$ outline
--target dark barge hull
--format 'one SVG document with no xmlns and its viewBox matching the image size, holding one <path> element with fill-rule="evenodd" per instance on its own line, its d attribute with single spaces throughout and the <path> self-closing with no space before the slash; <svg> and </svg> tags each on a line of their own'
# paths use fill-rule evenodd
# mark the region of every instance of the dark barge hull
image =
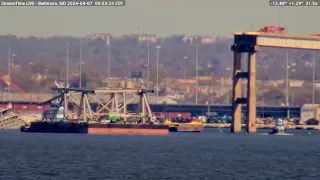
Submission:
<svg viewBox="0 0 320 180">
<path fill-rule="evenodd" d="M 46 133 L 66 133 L 89 134 L 111 134 L 142 135 L 169 135 L 169 127 L 166 125 L 162 125 L 140 124 L 97 124 L 99 123 L 93 124 L 84 123 L 64 122 L 32 122 L 29 126 L 25 126 L 21 127 L 21 132 Z"/>
</svg>

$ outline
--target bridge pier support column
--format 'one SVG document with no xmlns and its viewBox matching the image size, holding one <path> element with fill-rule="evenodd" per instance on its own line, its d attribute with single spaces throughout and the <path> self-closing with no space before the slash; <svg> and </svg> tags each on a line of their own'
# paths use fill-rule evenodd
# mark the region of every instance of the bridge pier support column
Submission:
<svg viewBox="0 0 320 180">
<path fill-rule="evenodd" d="M 241 130 L 242 123 L 241 118 L 241 104 L 247 104 L 247 111 L 246 115 L 247 119 L 246 124 L 246 132 L 251 133 L 256 133 L 256 53 L 259 47 L 257 45 L 257 39 L 256 35 L 236 33 L 234 37 L 234 43 L 231 47 L 231 49 L 234 53 L 234 59 L 233 82 L 233 87 L 232 110 L 232 114 L 233 116 L 231 126 L 231 132 L 237 133 L 242 131 Z M 241 57 L 242 53 L 248 53 L 248 72 L 241 72 Z M 241 78 L 248 79 L 247 90 L 247 98 L 241 97 Z"/>
<path fill-rule="evenodd" d="M 249 133 L 256 133 L 256 53 L 254 52 L 249 52 L 248 55 L 248 74 L 247 93 L 247 114 L 246 131 Z"/>
<path fill-rule="evenodd" d="M 233 92 L 232 103 L 232 117 L 231 128 L 231 132 L 236 133 L 242 132 L 241 131 L 242 127 L 241 126 L 241 104 L 238 100 L 238 98 L 241 98 L 241 80 L 239 76 L 238 75 L 241 71 L 241 53 L 239 52 L 234 52 L 234 59 L 233 78 L 233 89 L 232 94 Z"/>
</svg>

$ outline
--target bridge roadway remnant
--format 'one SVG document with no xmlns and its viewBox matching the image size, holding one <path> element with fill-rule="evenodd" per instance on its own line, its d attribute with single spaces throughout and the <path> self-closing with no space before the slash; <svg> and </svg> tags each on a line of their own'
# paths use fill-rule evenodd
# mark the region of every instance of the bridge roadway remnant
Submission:
<svg viewBox="0 0 320 180">
<path fill-rule="evenodd" d="M 230 105 L 211 105 L 201 104 L 203 105 L 197 104 L 199 105 L 193 104 L 150 104 L 150 109 L 151 107 L 152 112 L 164 112 L 162 113 L 171 112 L 191 112 L 192 116 L 202 116 L 206 114 L 208 112 L 216 112 L 217 114 L 221 116 L 226 115 L 231 116 L 232 114 L 232 106 Z M 282 106 L 257 106 L 257 117 L 266 117 L 283 118 L 287 116 L 289 110 L 291 117 L 295 117 L 300 118 L 301 107 L 297 106 L 292 106 L 288 107 Z M 128 111 L 130 111 L 135 112 L 137 108 L 137 104 L 128 104 L 128 108 L 127 106 Z M 244 105 L 242 108 L 242 112 L 244 113 L 246 112 L 246 108 Z"/>
<path fill-rule="evenodd" d="M 246 131 L 249 133 L 256 133 L 256 117 L 257 113 L 256 104 L 256 53 L 260 46 L 269 47 L 284 48 L 301 49 L 316 50 L 320 50 L 320 36 L 304 36 L 285 34 L 280 34 L 257 32 L 238 32 L 234 34 L 234 43 L 231 47 L 231 49 L 234 53 L 233 71 L 232 106 L 232 115 L 231 132 L 237 133 L 241 132 L 241 120 L 242 104 L 247 104 L 246 109 L 247 109 L 246 113 L 248 119 L 246 125 Z M 241 57 L 243 53 L 248 53 L 248 72 L 241 72 Z M 247 79 L 247 87 L 246 98 L 241 97 L 241 79 Z"/>
</svg>

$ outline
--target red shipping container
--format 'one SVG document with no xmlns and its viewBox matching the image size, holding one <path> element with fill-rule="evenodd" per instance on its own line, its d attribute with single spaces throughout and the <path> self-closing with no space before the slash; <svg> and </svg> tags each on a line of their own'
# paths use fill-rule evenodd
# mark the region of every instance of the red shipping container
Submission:
<svg viewBox="0 0 320 180">
<path fill-rule="evenodd" d="M 13 104 L 15 103 L 12 104 L 13 112 L 18 112 L 16 113 L 21 112 L 42 112 L 44 110 L 43 106 L 41 106 L 34 104 Z"/>
<path fill-rule="evenodd" d="M 44 110 L 48 110 L 52 108 L 51 107 L 50 105 L 44 105 Z"/>
<path fill-rule="evenodd" d="M 27 106 L 27 110 L 33 112 L 39 112 L 43 111 L 43 107 L 38 105 L 31 104 Z"/>
<path fill-rule="evenodd" d="M 7 107 L 7 104 L 0 104 L 0 109 L 3 109 Z"/>
<path fill-rule="evenodd" d="M 157 118 L 162 119 L 166 116 L 163 115 L 165 114 L 161 112 L 154 112 L 152 113 L 153 115 L 154 116 Z"/>
<path fill-rule="evenodd" d="M 40 113 L 47 109 L 47 110 L 50 109 L 50 105 L 39 106 L 36 104 L 25 103 L 23 104 L 12 103 L 12 108 L 13 112 L 17 113 L 22 112 L 38 112 L 36 113 L 40 112 Z M 6 108 L 8 104 L 0 104 L 0 109 Z"/>
<path fill-rule="evenodd" d="M 12 106 L 13 112 L 17 112 L 22 111 L 28 107 L 22 104 L 17 104 L 13 103 Z"/>
</svg>

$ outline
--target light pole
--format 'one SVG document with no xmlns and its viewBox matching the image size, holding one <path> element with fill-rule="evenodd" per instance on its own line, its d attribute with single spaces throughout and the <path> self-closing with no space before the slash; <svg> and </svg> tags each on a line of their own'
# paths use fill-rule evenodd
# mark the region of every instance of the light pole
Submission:
<svg viewBox="0 0 320 180">
<path fill-rule="evenodd" d="M 77 63 L 77 67 L 79 64 L 79 88 L 82 88 L 82 75 L 84 62 L 80 62 L 82 63 Z"/>
<path fill-rule="evenodd" d="M 107 42 L 108 52 L 108 72 L 107 76 L 109 80 L 111 73 L 111 46 L 110 41 L 110 37 L 108 34 L 107 38 Z"/>
<path fill-rule="evenodd" d="M 66 72 L 66 87 L 69 87 L 69 43 L 67 40 L 66 45 L 66 55 L 67 53 L 66 57 L 67 55 L 66 60 L 66 69 L 67 67 Z"/>
<path fill-rule="evenodd" d="M 227 91 L 226 104 L 229 104 L 229 86 L 228 88 L 227 86 Z M 227 67 L 226 70 L 226 72 L 228 72 L 232 69 L 229 67 Z M 226 85 L 228 86 L 228 84 Z M 229 74 L 230 73 L 228 73 L 228 74 Z"/>
<path fill-rule="evenodd" d="M 82 52 L 83 54 L 82 49 L 83 51 L 82 46 L 82 38 L 80 38 L 80 47 L 79 60 L 79 64 L 80 62 L 79 66 L 80 64 L 79 71 L 79 88 L 82 88 L 82 62 L 83 64 L 82 57 Z"/>
<path fill-rule="evenodd" d="M 315 75 L 316 61 L 316 52 L 313 52 L 313 68 L 312 72 L 313 70 L 312 74 L 313 78 L 312 76 L 312 103 L 314 106 L 315 102 Z"/>
<path fill-rule="evenodd" d="M 9 101 L 11 104 L 11 55 L 12 57 L 11 52 L 11 42 L 9 38 L 8 40 L 8 76 L 9 84 L 8 89 L 9 97 Z"/>
<path fill-rule="evenodd" d="M 184 57 L 185 63 L 184 61 L 185 65 L 185 72 L 184 79 L 187 79 L 187 61 L 188 57 L 186 56 Z"/>
<path fill-rule="evenodd" d="M 46 88 L 48 88 L 48 69 L 45 69 L 44 73 L 45 72 L 46 85 Z"/>
<path fill-rule="evenodd" d="M 197 44 L 196 47 L 196 101 L 195 99 L 196 103 L 197 105 L 198 103 L 198 71 L 199 57 L 198 59 L 199 53 L 199 44 Z"/>
<path fill-rule="evenodd" d="M 290 117 L 289 102 L 289 67 L 290 69 L 289 64 L 289 52 L 290 51 L 286 50 L 286 100 L 287 112 L 287 116 L 288 120 Z"/>
<path fill-rule="evenodd" d="M 290 105 L 289 104 L 289 54 L 287 49 L 286 51 L 286 106 Z"/>
<path fill-rule="evenodd" d="M 211 104 L 214 104 L 214 97 L 213 88 L 214 82 L 213 81 L 214 73 L 212 72 L 210 72 L 210 82 L 209 86 L 210 86 L 211 100 Z"/>
<path fill-rule="evenodd" d="M 147 87 L 149 90 L 150 78 L 150 36 L 148 40 L 147 53 L 147 61 L 148 65 L 147 70 L 148 71 L 147 74 Z"/>
<path fill-rule="evenodd" d="M 157 68 L 156 73 L 157 74 L 156 77 L 157 75 L 156 80 L 156 89 L 157 87 L 156 92 L 156 98 L 158 103 L 159 84 L 159 49 L 161 48 L 160 46 L 156 46 L 157 51 L 156 64 L 156 70 Z"/>
</svg>

